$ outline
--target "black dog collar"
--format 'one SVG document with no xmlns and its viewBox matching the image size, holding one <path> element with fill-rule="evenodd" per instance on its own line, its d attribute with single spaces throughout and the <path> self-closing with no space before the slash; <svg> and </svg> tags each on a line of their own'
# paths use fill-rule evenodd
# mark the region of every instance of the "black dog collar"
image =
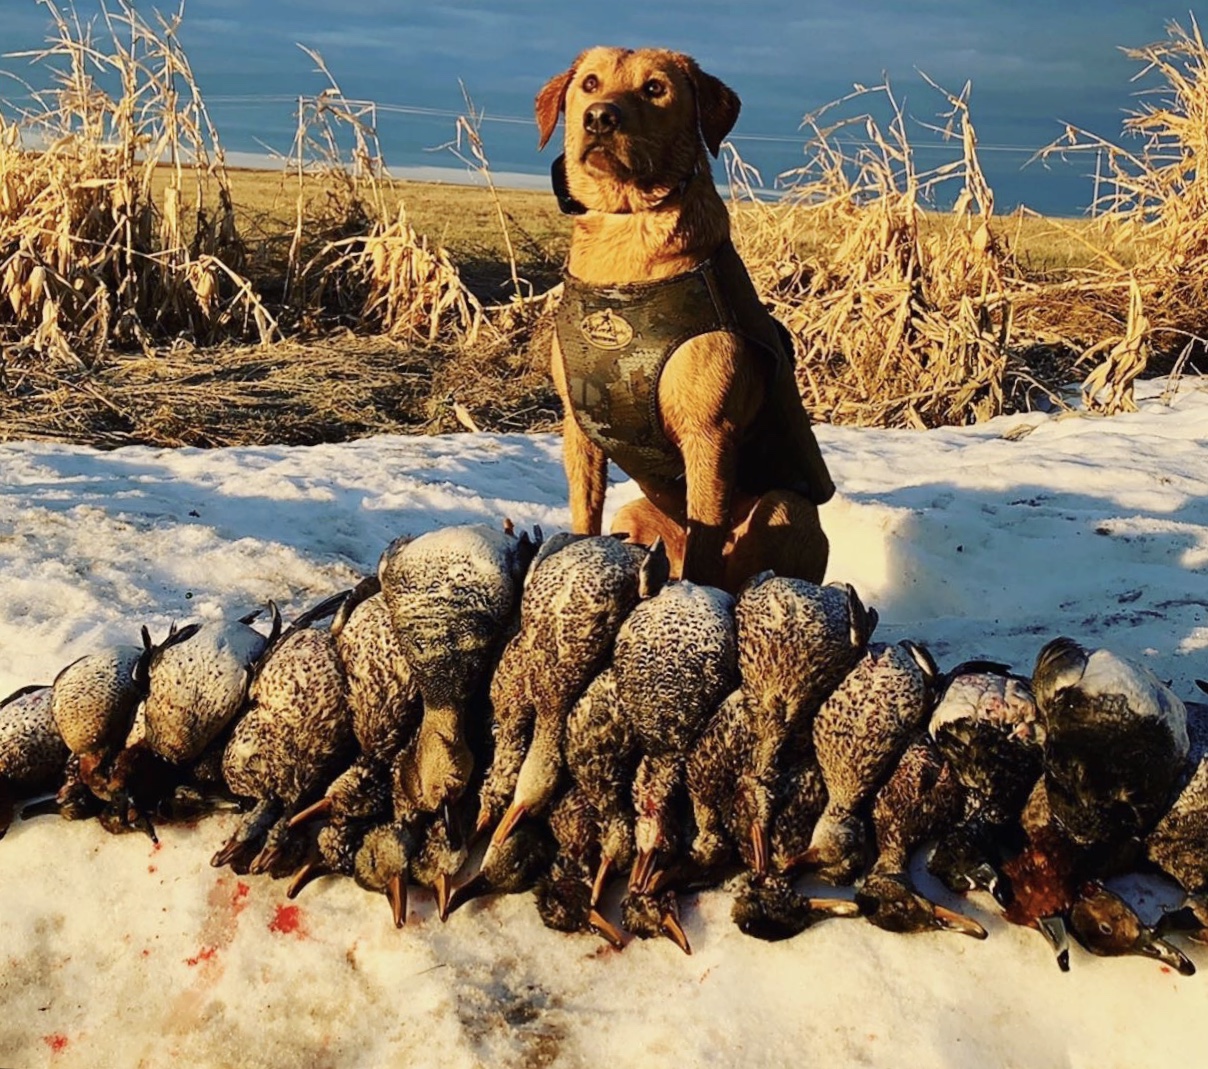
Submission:
<svg viewBox="0 0 1208 1069">
<path fill-rule="evenodd" d="M 585 215 L 589 209 L 571 194 L 567 179 L 565 153 L 557 157 L 551 165 L 551 178 L 552 186 L 560 211 L 568 215 Z M 650 208 L 661 207 L 676 198 L 682 197 L 691 181 L 700 173 L 699 163 L 691 174 L 682 179 L 680 184 Z M 628 211 L 614 214 L 630 214 Z"/>
</svg>

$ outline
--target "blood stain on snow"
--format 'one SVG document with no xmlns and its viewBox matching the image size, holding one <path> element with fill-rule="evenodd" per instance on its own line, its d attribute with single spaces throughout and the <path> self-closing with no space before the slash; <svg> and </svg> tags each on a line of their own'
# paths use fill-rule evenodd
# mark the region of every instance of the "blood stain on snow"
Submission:
<svg viewBox="0 0 1208 1069">
<path fill-rule="evenodd" d="M 69 1042 L 68 1038 L 64 1035 L 57 1033 L 41 1037 L 54 1054 L 60 1053 L 67 1047 Z"/>
<path fill-rule="evenodd" d="M 231 903 L 232 912 L 234 916 L 238 916 L 248 904 L 250 889 L 250 885 L 240 880 L 237 884 Z"/>
<path fill-rule="evenodd" d="M 282 934 L 294 934 L 303 939 L 308 938 L 308 934 L 305 928 L 301 908 L 295 905 L 278 905 L 273 919 L 269 924 L 269 930 Z"/>
<path fill-rule="evenodd" d="M 199 952 L 197 956 L 186 959 L 186 963 L 191 967 L 196 967 L 199 963 L 211 961 L 216 955 L 218 948 L 215 946 L 205 946 Z"/>
</svg>

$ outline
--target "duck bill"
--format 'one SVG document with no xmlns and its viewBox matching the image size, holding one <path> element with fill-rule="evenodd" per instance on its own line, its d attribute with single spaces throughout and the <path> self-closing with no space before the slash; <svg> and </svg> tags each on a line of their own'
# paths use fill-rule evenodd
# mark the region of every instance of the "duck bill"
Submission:
<svg viewBox="0 0 1208 1069">
<path fill-rule="evenodd" d="M 768 869 L 768 857 L 769 853 L 767 835 L 761 823 L 756 822 L 751 825 L 750 834 L 753 862 L 753 871 L 758 876 L 766 876 Z"/>
<path fill-rule="evenodd" d="M 280 848 L 274 845 L 265 847 L 253 860 L 249 867 L 249 873 L 253 875 L 262 875 L 271 872 L 278 863 L 283 859 L 284 853 Z"/>
<path fill-rule="evenodd" d="M 593 882 L 590 900 L 590 904 L 594 908 L 598 903 L 602 895 L 612 868 L 612 858 L 605 854 L 601 859 Z"/>
<path fill-rule="evenodd" d="M 509 838 L 517 825 L 524 816 L 527 810 L 524 805 L 513 803 L 508 809 L 495 829 L 490 842 L 490 847 L 497 849 Z"/>
<path fill-rule="evenodd" d="M 476 845 L 490 828 L 492 823 L 492 813 L 484 807 L 479 813 L 477 817 L 474 830 L 471 839 L 471 846 Z"/>
<path fill-rule="evenodd" d="M 1195 974 L 1196 968 L 1192 961 L 1174 946 L 1163 939 L 1151 935 L 1137 949 L 1136 953 L 1156 960 L 1164 965 L 1174 969 L 1182 976 L 1191 976 Z"/>
<path fill-rule="evenodd" d="M 657 850 L 639 850 L 630 875 L 629 886 L 630 891 L 641 893 L 648 891 L 658 854 Z"/>
<path fill-rule="evenodd" d="M 692 951 L 686 935 L 677 917 L 673 911 L 668 910 L 663 915 L 660 922 L 660 932 L 673 942 L 687 955 L 691 955 Z"/>
<path fill-rule="evenodd" d="M 959 913 L 937 904 L 932 904 L 936 928 L 940 930 L 968 936 L 976 939 L 983 940 L 987 938 L 988 933 L 980 923 Z M 1065 954 L 1068 969 L 1068 947 Z"/>
<path fill-rule="evenodd" d="M 485 874 L 480 871 L 474 877 L 452 890 L 448 896 L 446 909 L 441 918 L 443 922 L 448 915 L 456 911 L 471 900 L 482 896 L 491 893 L 492 889 L 491 883 Z"/>
<path fill-rule="evenodd" d="M 31 803 L 23 807 L 20 814 L 21 820 L 28 820 L 36 817 L 57 815 L 61 813 L 62 805 L 56 796 L 51 796 L 37 802 Z M 0 825 L 7 829 L 9 823 L 4 823 L 4 804 L 0 801 Z M 9 822 L 11 824 L 11 805 L 10 803 Z M 4 834 L 0 830 L 0 837 Z"/>
<path fill-rule="evenodd" d="M 802 869 L 812 869 L 821 866 L 822 858 L 817 847 L 811 846 L 807 850 L 791 859 L 784 866 L 783 872 L 787 873 Z"/>
<path fill-rule="evenodd" d="M 617 950 L 624 949 L 625 943 L 624 934 L 593 907 L 588 915 L 588 926 Z"/>
<path fill-rule="evenodd" d="M 322 862 L 315 861 L 306 863 L 295 876 L 288 887 L 286 893 L 287 898 L 292 900 L 298 896 L 305 887 L 315 880 L 332 873 L 334 871 Z"/>
<path fill-rule="evenodd" d="M 288 826 L 292 828 L 320 818 L 329 816 L 333 807 L 332 798 L 325 796 L 291 817 Z"/>
<path fill-rule="evenodd" d="M 211 859 L 211 867 L 220 868 L 232 863 L 247 849 L 247 843 L 233 836 Z"/>
<path fill-rule="evenodd" d="M 861 905 L 857 901 L 842 899 L 810 898 L 807 902 L 809 911 L 820 913 L 827 917 L 856 917 L 862 914 Z"/>
<path fill-rule="evenodd" d="M 407 885 L 401 875 L 395 875 L 388 881 L 385 893 L 390 905 L 393 924 L 396 929 L 402 929 L 406 922 L 407 900 Z"/>
<path fill-rule="evenodd" d="M 1069 972 L 1069 941 L 1067 928 L 1064 920 L 1060 915 L 1038 918 L 1035 925 L 1053 949 L 1059 969 L 1064 972 Z"/>
<path fill-rule="evenodd" d="M 452 885 L 452 878 L 447 873 L 440 873 L 436 877 L 433 885 L 433 889 L 437 905 L 439 917 L 442 923 L 446 921 L 451 911 Z"/>
</svg>

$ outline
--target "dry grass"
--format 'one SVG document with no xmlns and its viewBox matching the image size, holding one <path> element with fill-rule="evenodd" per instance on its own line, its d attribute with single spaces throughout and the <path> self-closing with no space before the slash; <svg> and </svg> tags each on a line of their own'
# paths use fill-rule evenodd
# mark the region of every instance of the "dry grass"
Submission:
<svg viewBox="0 0 1208 1069">
<path fill-rule="evenodd" d="M 1087 406 L 1106 413 L 1133 410 L 1133 383 L 1157 357 L 1179 370 L 1204 353 L 1208 340 L 1208 49 L 1194 18 L 1188 29 L 1171 22 L 1166 40 L 1125 52 L 1144 66 L 1136 78 L 1156 76 L 1161 84 L 1147 93 L 1152 100 L 1126 118 L 1124 132 L 1140 141 L 1140 150 L 1131 152 L 1103 138 L 1073 128 L 1041 154 L 1091 151 L 1107 156 L 1107 190 L 1097 206 L 1101 254 L 1079 289 L 1059 294 L 1067 322 L 1079 324 L 1090 340 L 1082 349 L 1080 363 L 1094 366 L 1082 385 Z"/>
<path fill-rule="evenodd" d="M 784 201 L 738 214 L 737 238 L 762 296 L 797 340 L 799 386 L 814 415 L 829 422 L 924 427 L 984 419 L 1003 411 L 1021 367 L 1012 366 L 1010 282 L 1019 272 L 1004 238 L 994 226 L 993 196 L 980 170 L 966 92 L 946 95 L 948 130 L 960 143 L 959 159 L 932 172 L 918 172 L 907 136 L 906 122 L 888 84 L 859 92 L 807 118 L 807 164 L 789 175 Z M 948 223 L 931 225 L 924 207 L 943 185 L 956 182 L 961 190 Z M 866 111 L 854 117 L 831 118 L 854 104 L 865 104 L 869 95 L 887 99 L 893 118 L 885 129 Z M 858 124 L 871 146 L 851 156 L 840 147 L 841 136 Z M 729 169 L 735 189 L 751 193 L 748 169 L 735 156 Z M 804 236 L 811 235 L 813 248 L 803 254 Z"/>
<path fill-rule="evenodd" d="M 0 436 L 169 444 L 319 441 L 385 431 L 552 428 L 560 417 L 544 361 L 570 226 L 549 195 L 495 188 L 477 111 L 469 98 L 449 149 L 479 177 L 479 189 L 399 182 L 390 177 L 376 139 L 374 104 L 347 98 L 320 56 L 308 50 L 323 86 L 299 108 L 296 138 L 278 173 L 229 171 L 176 33 L 182 12 L 148 23 L 124 0 L 105 11 L 99 40 L 66 8 L 42 0 L 54 24 L 51 42 L 35 59 L 56 69 L 54 87 L 0 128 Z M 1195 25 L 1133 54 L 1164 80 L 1166 97 L 1127 120 L 1142 147 L 1132 154 L 1077 130 L 1046 151 L 1108 151 L 1111 189 L 1094 221 L 1045 220 L 1022 211 L 1001 219 L 979 165 L 968 92 L 941 94 L 953 159 L 933 171 L 920 172 L 890 87 L 863 90 L 806 118 L 806 165 L 783 178 L 783 197 L 771 204 L 754 196 L 754 175 L 735 154 L 730 161 L 735 236 L 765 301 L 797 337 L 801 393 L 816 418 L 834 422 L 919 427 L 976 421 L 1028 404 L 1070 381 L 1075 359 L 1092 368 L 1083 388 L 1091 406 L 1109 412 L 1130 406 L 1132 381 L 1160 355 L 1184 362 L 1203 346 L 1208 259 L 1208 55 Z M 889 123 L 873 121 L 869 93 L 889 103 Z M 844 154 L 853 127 L 869 148 Z M 252 351 L 227 344 L 248 337 L 269 347 Z M 952 212 L 931 208 L 956 196 Z"/>
<path fill-rule="evenodd" d="M 103 10 L 103 30 L 98 40 L 73 11 L 42 0 L 55 26 L 50 43 L 32 58 L 55 71 L 53 88 L 34 95 L 35 103 L 11 123 L 0 117 L 0 336 L 68 361 L 94 361 L 109 344 L 148 346 L 154 339 L 186 334 L 200 342 L 253 333 L 266 345 L 277 336 L 276 321 L 242 273 L 244 250 L 237 228 L 219 143 L 176 35 L 182 12 L 149 25 L 125 0 Z M 152 182 L 163 164 L 163 184 L 158 198 L 152 194 Z M 191 187 L 193 210 L 184 210 L 186 186 Z M 109 94 L 101 83 L 117 82 L 121 93 Z"/>
</svg>

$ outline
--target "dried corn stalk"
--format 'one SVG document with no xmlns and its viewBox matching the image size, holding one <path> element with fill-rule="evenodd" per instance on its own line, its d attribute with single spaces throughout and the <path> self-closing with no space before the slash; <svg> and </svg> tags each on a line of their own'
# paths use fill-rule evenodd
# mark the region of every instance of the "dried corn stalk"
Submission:
<svg viewBox="0 0 1208 1069">
<path fill-rule="evenodd" d="M 46 48 L 27 56 L 52 70 L 52 88 L 34 95 L 34 104 L 0 123 L 0 338 L 28 343 L 40 352 L 92 361 L 112 342 L 147 344 L 150 339 L 187 333 L 202 342 L 254 329 L 265 344 L 277 334 L 276 322 L 240 271 L 244 260 L 220 146 L 176 34 L 183 12 L 149 23 L 125 0 L 101 8 L 103 29 L 99 40 L 71 7 L 42 0 L 54 26 Z M 121 91 L 111 96 L 92 75 L 97 69 L 114 77 Z"/>
<path fill-rule="evenodd" d="M 1006 285 L 1015 268 L 1004 243 L 993 231 L 993 195 L 980 169 L 967 103 L 968 86 L 959 96 L 948 95 L 950 132 L 961 138 L 961 159 L 926 174 L 916 171 L 902 113 L 888 86 L 858 92 L 805 119 L 810 132 L 806 165 L 782 177 L 788 185 L 780 204 L 743 204 L 735 213 L 735 232 L 761 296 L 797 339 L 799 384 L 805 401 L 818 417 L 835 422 L 923 427 L 985 419 L 1003 410 L 1011 327 L 1011 306 Z M 894 114 L 886 130 L 869 115 L 822 125 L 828 111 L 868 93 L 884 94 Z M 924 204 L 939 184 L 955 180 L 963 182 L 950 219 L 938 224 L 924 210 Z M 849 155 L 842 135 L 859 126 L 867 146 Z M 739 161 L 731 171 L 749 191 L 748 171 Z"/>
<path fill-rule="evenodd" d="M 1157 100 L 1132 113 L 1124 123 L 1125 133 L 1142 139 L 1140 150 L 1131 152 L 1104 138 L 1069 126 L 1063 138 L 1044 149 L 1040 156 L 1089 151 L 1106 160 L 1106 192 L 1097 204 L 1098 222 L 1114 248 L 1128 248 L 1134 255 L 1132 265 L 1107 255 L 1100 270 L 1085 280 L 1084 291 L 1119 319 L 1123 301 L 1128 307 L 1125 332 L 1090 342 L 1080 358 L 1084 362 L 1103 359 L 1082 385 L 1088 406 L 1109 413 L 1134 409 L 1133 385 L 1155 352 L 1201 354 L 1208 348 L 1208 48 L 1193 17 L 1189 30 L 1170 22 L 1166 40 L 1138 49 L 1129 49 L 1126 54 L 1145 65 L 1136 78 L 1157 74 L 1162 84 L 1148 95 Z"/>
</svg>

